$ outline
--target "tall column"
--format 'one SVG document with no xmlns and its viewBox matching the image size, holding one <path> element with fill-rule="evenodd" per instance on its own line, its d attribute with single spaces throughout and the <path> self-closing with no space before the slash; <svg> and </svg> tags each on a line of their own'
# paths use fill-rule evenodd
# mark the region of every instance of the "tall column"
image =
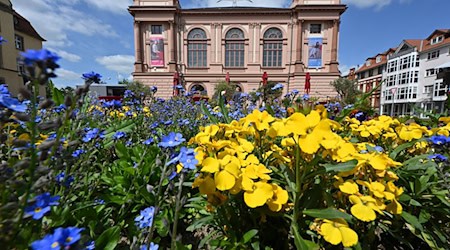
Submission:
<svg viewBox="0 0 450 250">
<path fill-rule="evenodd" d="M 338 45 L 338 41 L 339 37 L 338 36 L 339 32 L 340 20 L 336 19 L 337 20 L 333 20 L 333 24 L 332 43 L 331 55 L 330 68 L 330 72 L 339 72 L 338 66 L 337 55 Z"/>
<path fill-rule="evenodd" d="M 304 68 L 303 55 L 303 48 L 304 44 L 303 40 L 303 26 L 304 20 L 298 20 L 297 25 L 296 35 L 297 37 L 296 49 L 295 60 L 295 71 L 298 72 L 304 72 Z"/>
<path fill-rule="evenodd" d="M 254 28 L 255 35 L 255 39 L 256 47 L 254 54 L 255 52 L 255 63 L 262 63 L 260 60 L 261 56 L 260 58 L 261 51 L 260 53 L 261 48 L 260 44 L 261 36 L 261 23 L 255 23 L 255 30 Z"/>
<path fill-rule="evenodd" d="M 255 61 L 255 51 L 257 42 L 255 38 L 255 27 L 254 23 L 250 23 L 248 24 L 249 28 L 249 40 L 248 59 L 248 63 L 254 63 Z"/>
<path fill-rule="evenodd" d="M 174 29 L 175 29 L 173 20 L 169 20 L 168 40 L 169 54 L 169 71 L 175 71 L 176 69 L 175 50 L 175 46 L 176 42 Z"/>
<path fill-rule="evenodd" d="M 224 65 L 226 64 L 224 63 L 226 62 L 222 61 L 222 38 L 223 28 L 223 24 L 219 23 L 216 28 L 217 28 L 216 33 L 217 42 L 215 43 L 216 49 L 216 62 L 220 62 Z"/>
<path fill-rule="evenodd" d="M 210 63 L 216 63 L 216 49 L 217 37 L 216 38 L 217 28 L 218 24 L 216 23 L 211 23 L 210 28 L 211 31 L 210 34 L 211 37 L 209 38 L 211 39 L 210 46 Z"/>
<path fill-rule="evenodd" d="M 143 62 L 142 57 L 143 59 L 142 39 L 142 37 L 140 21 L 135 21 L 134 24 L 134 30 L 135 54 L 135 58 L 134 71 L 137 72 L 143 72 L 143 67 L 142 69 Z"/>
</svg>

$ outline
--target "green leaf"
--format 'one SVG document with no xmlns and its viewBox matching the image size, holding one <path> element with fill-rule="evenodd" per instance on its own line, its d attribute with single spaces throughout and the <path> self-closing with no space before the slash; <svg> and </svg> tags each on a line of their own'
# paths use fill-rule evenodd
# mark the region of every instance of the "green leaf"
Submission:
<svg viewBox="0 0 450 250">
<path fill-rule="evenodd" d="M 254 229 L 250 230 L 243 235 L 242 242 L 245 244 L 249 242 L 252 238 L 258 234 L 258 230 Z"/>
<path fill-rule="evenodd" d="M 326 172 L 345 172 L 353 170 L 356 166 L 358 162 L 356 159 L 349 161 L 337 164 L 326 164 L 324 165 Z"/>
<path fill-rule="evenodd" d="M 407 212 L 403 211 L 401 216 L 402 216 L 405 221 L 411 225 L 416 229 L 420 231 L 423 231 L 423 227 L 419 221 L 417 217 Z"/>
<path fill-rule="evenodd" d="M 117 156 L 121 159 L 128 159 L 129 157 L 129 155 L 127 149 L 123 143 L 120 142 L 115 145 L 115 149 Z"/>
<path fill-rule="evenodd" d="M 95 249 L 113 250 L 117 245 L 120 238 L 120 228 L 119 226 L 115 226 L 111 228 L 110 228 L 103 232 L 95 242 Z"/>
<path fill-rule="evenodd" d="M 349 222 L 351 222 L 352 218 L 352 216 L 344 212 L 338 210 L 334 208 L 328 208 L 326 209 L 308 209 L 303 211 L 303 214 L 316 218 L 327 219 L 337 219 L 341 218 Z"/>
<path fill-rule="evenodd" d="M 399 146 L 392 151 L 389 156 L 392 159 L 396 159 L 397 155 L 404 150 L 411 147 L 417 143 L 418 142 L 424 141 L 426 139 L 421 139 L 417 140 L 414 140 L 410 142 L 403 144 Z"/>
<path fill-rule="evenodd" d="M 64 97 L 63 92 L 55 87 L 52 87 L 52 98 L 56 106 L 58 106 L 64 103 Z"/>
<path fill-rule="evenodd" d="M 422 204 L 417 201 L 413 199 L 410 199 L 409 204 L 413 206 L 422 206 Z"/>
</svg>

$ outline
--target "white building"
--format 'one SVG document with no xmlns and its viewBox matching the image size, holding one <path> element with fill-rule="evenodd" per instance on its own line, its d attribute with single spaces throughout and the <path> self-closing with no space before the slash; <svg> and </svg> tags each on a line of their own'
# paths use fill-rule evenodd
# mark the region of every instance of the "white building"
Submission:
<svg viewBox="0 0 450 250">
<path fill-rule="evenodd" d="M 444 111 L 444 102 L 446 98 L 447 89 L 442 80 L 437 78 L 437 74 L 442 66 L 446 63 L 450 62 L 450 30 L 435 30 L 429 37 L 423 40 L 405 40 L 398 46 L 396 51 L 388 57 L 387 67 L 383 75 L 384 82 L 381 92 L 381 106 L 380 113 L 394 116 L 409 115 L 414 114 L 414 106 L 426 111 L 432 111 L 439 113 Z"/>
</svg>

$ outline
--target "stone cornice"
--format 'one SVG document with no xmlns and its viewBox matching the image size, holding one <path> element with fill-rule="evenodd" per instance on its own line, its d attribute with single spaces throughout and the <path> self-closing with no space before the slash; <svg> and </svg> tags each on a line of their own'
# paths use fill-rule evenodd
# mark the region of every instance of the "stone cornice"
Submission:
<svg viewBox="0 0 450 250">
<path fill-rule="evenodd" d="M 296 11 L 302 11 L 300 12 L 307 11 L 331 11 L 335 12 L 336 11 L 340 13 L 341 14 L 345 12 L 347 8 L 347 6 L 343 4 L 339 4 L 341 5 L 298 5 L 293 8 Z"/>
</svg>

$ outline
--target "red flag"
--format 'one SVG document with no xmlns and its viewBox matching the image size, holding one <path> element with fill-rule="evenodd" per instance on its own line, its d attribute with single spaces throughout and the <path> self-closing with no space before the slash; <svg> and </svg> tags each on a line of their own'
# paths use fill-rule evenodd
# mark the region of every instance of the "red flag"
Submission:
<svg viewBox="0 0 450 250">
<path fill-rule="evenodd" d="M 225 82 L 226 81 L 229 85 L 230 81 L 230 75 L 228 71 L 226 74 Z"/>
<path fill-rule="evenodd" d="M 179 82 L 179 73 L 177 72 L 175 72 L 173 78 L 173 94 L 174 96 L 178 96 L 179 92 L 177 88 L 177 86 Z"/>
<path fill-rule="evenodd" d="M 264 87 L 267 83 L 268 77 L 268 76 L 267 72 L 264 72 L 262 78 L 263 81 L 262 82 Z"/>
<path fill-rule="evenodd" d="M 305 91 L 307 95 L 308 93 L 309 95 L 311 86 L 310 81 L 311 79 L 310 74 L 308 71 L 305 76 Z"/>
</svg>

